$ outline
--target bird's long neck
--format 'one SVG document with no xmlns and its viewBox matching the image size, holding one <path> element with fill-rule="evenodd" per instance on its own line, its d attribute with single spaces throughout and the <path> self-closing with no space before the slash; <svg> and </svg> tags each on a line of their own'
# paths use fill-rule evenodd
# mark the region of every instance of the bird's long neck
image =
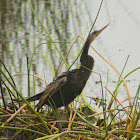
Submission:
<svg viewBox="0 0 140 140">
<path fill-rule="evenodd" d="M 82 53 L 80 59 L 81 64 L 80 69 L 84 70 L 85 71 L 89 71 L 86 73 L 90 73 L 90 69 L 91 71 L 93 69 L 94 61 L 93 56 L 92 58 L 89 54 L 88 56 L 88 52 L 91 42 L 92 44 L 92 40 L 88 37 L 84 45 Z"/>
<path fill-rule="evenodd" d="M 81 64 L 82 63 L 82 59 L 86 59 L 84 58 L 88 56 L 88 51 L 91 43 L 92 43 L 87 37 L 87 39 L 84 45 L 82 53 L 80 59 Z"/>
</svg>

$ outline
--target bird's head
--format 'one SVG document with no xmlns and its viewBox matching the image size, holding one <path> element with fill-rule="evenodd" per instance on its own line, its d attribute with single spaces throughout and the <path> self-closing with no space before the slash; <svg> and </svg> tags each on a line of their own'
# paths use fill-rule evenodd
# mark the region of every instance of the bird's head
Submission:
<svg viewBox="0 0 140 140">
<path fill-rule="evenodd" d="M 96 30 L 90 34 L 89 34 L 87 39 L 91 44 L 99 34 L 106 28 L 109 24 L 107 25 L 101 29 L 100 30 Z"/>
</svg>

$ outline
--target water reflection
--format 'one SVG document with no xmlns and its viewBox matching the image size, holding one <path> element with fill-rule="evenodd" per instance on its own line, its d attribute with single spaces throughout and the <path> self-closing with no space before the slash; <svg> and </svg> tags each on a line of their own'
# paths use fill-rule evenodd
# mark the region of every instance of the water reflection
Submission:
<svg viewBox="0 0 140 140">
<path fill-rule="evenodd" d="M 3 0 L 0 4 L 0 9 L 2 9 L 0 13 L 0 54 L 0 58 L 4 63 L 9 71 L 12 75 L 20 73 L 24 73 L 27 72 L 27 55 L 31 59 L 32 54 L 35 48 L 38 46 L 36 50 L 37 54 L 34 54 L 33 60 L 33 64 L 31 66 L 31 72 L 42 77 L 48 81 L 52 81 L 52 73 L 51 68 L 49 64 L 42 55 L 43 55 L 53 64 L 53 68 L 56 73 L 62 60 L 49 37 L 43 29 L 35 16 L 31 10 L 28 3 L 25 1 L 17 1 Z M 61 51 L 62 55 L 65 56 L 74 38 L 73 34 L 78 34 L 80 27 L 81 22 L 79 5 L 81 5 L 81 1 L 62 1 L 50 0 L 52 1 L 46 0 L 42 1 L 34 0 L 31 4 L 45 27 L 56 43 L 58 47 Z M 27 91 L 27 79 L 23 76 L 17 76 L 13 78 L 16 80 L 20 90 L 22 93 Z M 35 83 L 44 87 L 44 83 L 37 79 L 36 79 Z M 70 56 L 76 58 L 77 53 L 71 53 Z M 75 47 L 73 51 L 74 52 L 78 51 L 78 47 Z M 68 64 L 74 60 L 67 59 Z M 65 66 L 63 70 L 64 71 L 66 70 Z M 32 89 L 34 86 L 32 84 Z"/>
</svg>

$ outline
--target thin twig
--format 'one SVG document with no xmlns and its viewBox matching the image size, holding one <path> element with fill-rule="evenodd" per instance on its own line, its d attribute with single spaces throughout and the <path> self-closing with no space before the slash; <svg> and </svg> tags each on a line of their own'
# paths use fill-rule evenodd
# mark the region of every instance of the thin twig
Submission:
<svg viewBox="0 0 140 140">
<path fill-rule="evenodd" d="M 114 100 L 118 100 L 117 101 L 127 113 L 131 118 L 131 115 L 125 108 L 121 103 L 114 95 L 107 87 L 104 87 L 108 90 L 106 91 L 110 91 L 108 92 L 116 99 Z"/>
<path fill-rule="evenodd" d="M 61 71 L 64 64 L 64 61 L 66 61 L 66 59 L 68 56 L 68 55 L 70 52 L 73 46 L 79 37 L 78 35 L 77 37 L 72 44 L 65 57 L 63 62 L 62 63 L 59 71 L 57 75 L 58 76 L 59 76 Z"/>
<path fill-rule="evenodd" d="M 21 110 L 27 106 L 27 104 L 23 104 L 23 106 L 22 106 L 9 118 L 6 122 L 1 125 L 2 126 L 4 126 L 8 123 L 13 119 L 15 118 L 18 113 L 20 113 Z"/>
</svg>

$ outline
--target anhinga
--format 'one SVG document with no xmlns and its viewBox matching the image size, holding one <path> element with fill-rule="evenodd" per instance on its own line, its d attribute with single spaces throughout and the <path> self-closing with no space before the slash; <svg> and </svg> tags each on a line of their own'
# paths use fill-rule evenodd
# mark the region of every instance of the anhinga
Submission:
<svg viewBox="0 0 140 140">
<path fill-rule="evenodd" d="M 71 102 L 79 95 L 80 95 L 86 83 L 89 78 L 94 65 L 94 59 L 89 54 L 88 56 L 88 52 L 90 45 L 95 39 L 108 25 L 105 26 L 105 27 L 98 31 L 95 31 L 88 35 L 88 36 L 84 45 L 82 53 L 80 59 L 81 64 L 79 69 L 75 69 L 70 71 L 68 71 L 57 77 L 54 81 L 50 83 L 44 91 L 38 94 L 27 99 L 28 102 L 39 100 L 39 102 L 36 106 L 38 111 L 44 104 L 46 104 L 54 108 L 58 108 L 62 106 L 66 106 Z"/>
</svg>

